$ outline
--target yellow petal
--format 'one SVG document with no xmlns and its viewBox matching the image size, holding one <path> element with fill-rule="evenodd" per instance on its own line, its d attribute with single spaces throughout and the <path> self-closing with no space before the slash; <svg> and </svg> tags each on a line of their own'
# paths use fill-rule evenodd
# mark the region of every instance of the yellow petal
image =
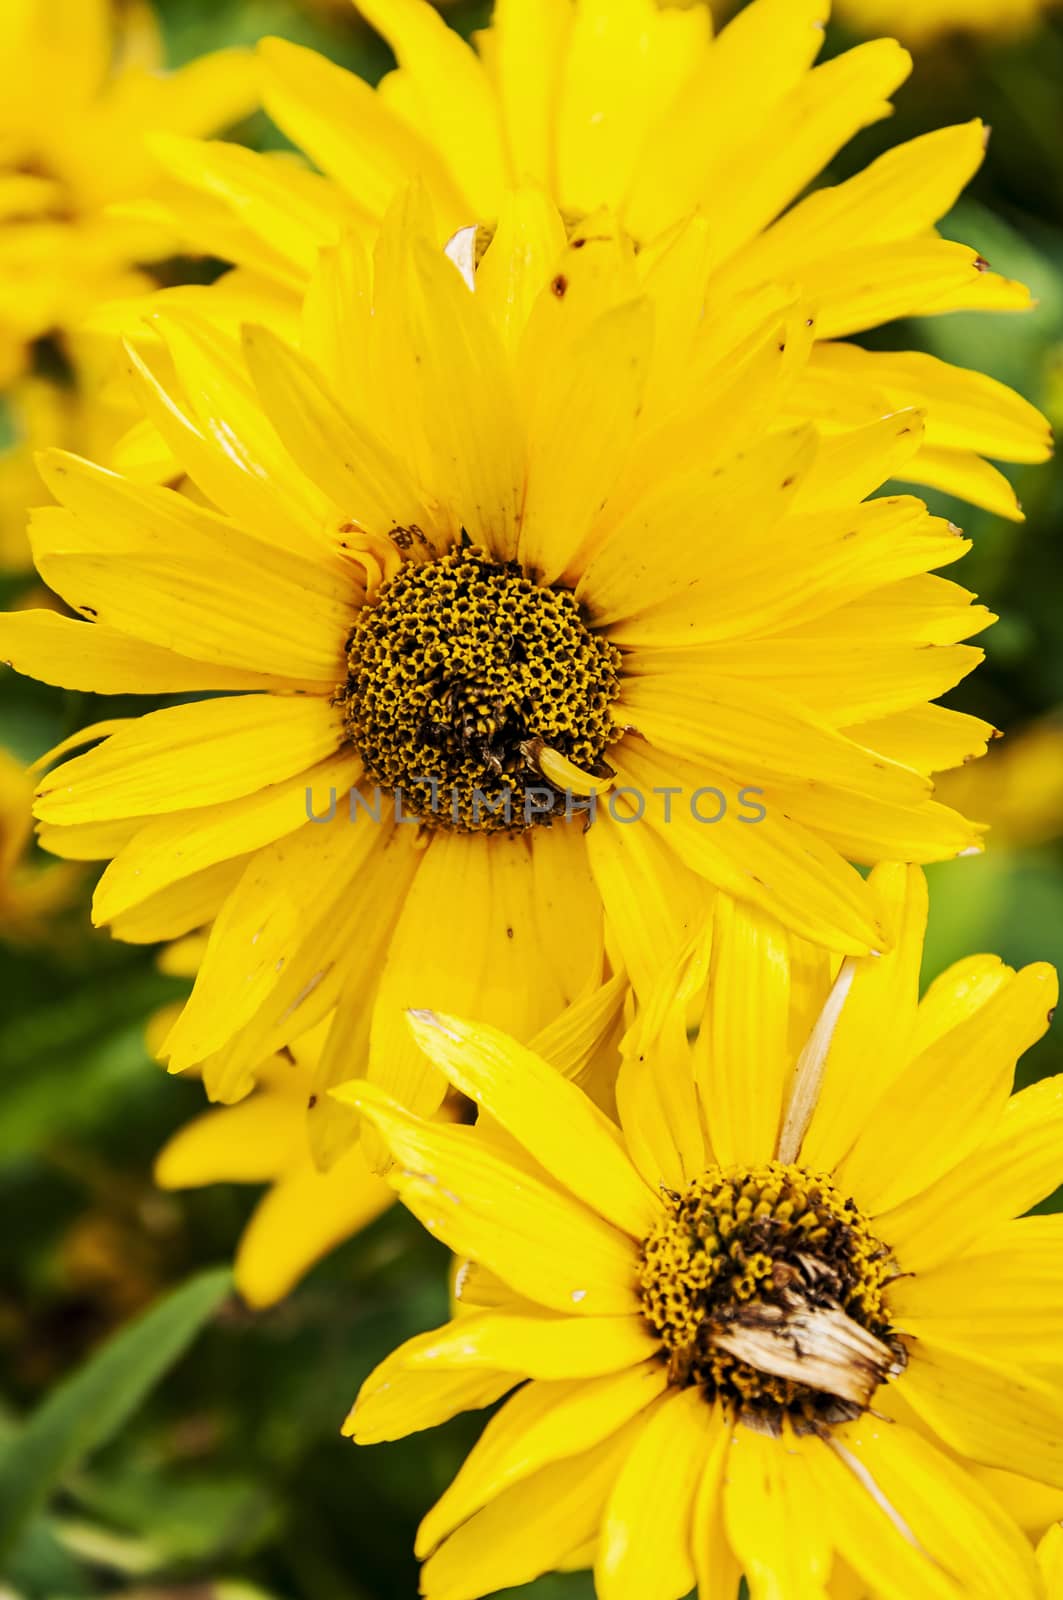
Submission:
<svg viewBox="0 0 1063 1600">
<path fill-rule="evenodd" d="M 544 1306 L 585 1316 L 618 1315 L 635 1310 L 634 1277 L 637 1254 L 632 1243 L 557 1188 L 521 1172 L 493 1150 L 489 1139 L 478 1129 L 442 1127 L 412 1117 L 371 1084 L 355 1082 L 332 1092 L 357 1107 L 382 1134 L 398 1167 L 391 1180 L 408 1208 L 456 1253 L 484 1263 L 517 1291 Z"/>
<path fill-rule="evenodd" d="M 507 1030 L 517 1037 L 530 1037 L 566 1003 L 542 946 L 531 858 L 524 837 L 470 835 L 435 829 L 423 853 L 416 877 L 405 899 L 380 978 L 372 1023 L 369 1076 L 403 1104 L 423 1115 L 431 1114 L 442 1100 L 446 1080 L 415 1045 L 404 1013 L 415 1006 L 468 1017 Z M 455 906 L 476 907 L 475 915 L 463 923 L 461 961 L 453 960 Z"/>
<path fill-rule="evenodd" d="M 362 9 L 368 21 L 387 38 L 399 62 L 401 72 L 416 100 L 425 130 L 475 210 L 465 221 L 494 218 L 505 183 L 505 169 L 497 107 L 486 72 L 473 51 L 454 29 L 450 28 L 426 0 L 365 0 Z"/>
<path fill-rule="evenodd" d="M 712 964 L 707 1012 L 696 1047 L 698 1085 L 714 1157 L 721 1166 L 739 1163 L 757 1164 L 775 1158 L 784 1094 L 791 1064 L 788 1035 L 790 997 L 789 940 L 776 921 L 723 895 L 716 899 L 712 940 Z"/>
<path fill-rule="evenodd" d="M 109 928 L 114 938 L 132 943 L 149 944 L 179 939 L 204 927 L 214 919 L 241 876 L 249 858 L 240 856 L 184 878 L 114 918 Z"/>
<path fill-rule="evenodd" d="M 958 767 L 985 754 L 996 731 L 990 723 L 946 707 L 931 704 L 916 707 L 850 727 L 847 731 L 856 741 L 901 764 L 928 775 Z"/>
<path fill-rule="evenodd" d="M 555 1568 L 568 1554 L 587 1543 L 596 1533 L 609 1490 L 643 1424 L 640 1416 L 611 1438 L 581 1455 L 553 1464 L 506 1491 L 456 1531 L 422 1569 L 421 1581 L 424 1600 L 467 1600 L 531 1580 Z"/>
<path fill-rule="evenodd" d="M 56 686 L 101 694 L 165 693 L 294 687 L 265 673 L 196 661 L 102 625 L 76 621 L 50 610 L 23 610 L 0 615 L 0 659 L 15 670 Z"/>
<path fill-rule="evenodd" d="M 915 1024 L 927 913 L 927 887 L 920 869 L 891 863 L 877 867 L 869 879 L 879 902 L 890 946 L 883 954 L 856 962 L 847 997 L 832 1035 L 814 1114 L 801 1149 L 801 1159 L 811 1170 L 832 1172 L 867 1123 L 871 1109 L 907 1064 Z"/>
<path fill-rule="evenodd" d="M 171 707 L 146 714 L 93 750 L 53 770 L 39 786 L 36 814 L 44 820 L 79 822 L 138 815 L 171 813 L 240 797 L 305 771 L 337 750 L 343 742 L 342 713 L 323 699 L 253 695 L 243 695 Z"/>
<path fill-rule="evenodd" d="M 801 201 L 749 248 L 743 260 L 749 272 L 788 277 L 798 275 L 809 265 L 863 246 L 882 244 L 909 237 L 932 227 L 949 211 L 983 161 L 988 131 L 978 119 L 963 124 L 940 129 L 892 148 L 841 185 L 819 189 Z"/>
<path fill-rule="evenodd" d="M 906 1426 L 881 1422 L 868 1416 L 855 1423 L 846 1425 L 835 1433 L 853 1470 L 867 1472 L 877 1494 L 922 1549 L 924 1573 L 919 1585 L 906 1592 L 929 1596 L 950 1592 L 967 1600 L 995 1600 L 1004 1593 L 1022 1600 L 1037 1600 L 1039 1589 L 1031 1547 L 1018 1528 L 970 1473 Z M 843 1546 L 848 1560 L 860 1570 L 868 1571 L 866 1555 L 858 1559 L 856 1549 Z M 933 1579 L 941 1574 L 952 1580 L 951 1589 L 943 1591 Z M 873 1587 L 878 1588 L 882 1576 L 866 1574 Z"/>
<path fill-rule="evenodd" d="M 1016 1061 L 1045 1031 L 1059 992 L 1055 971 L 1043 963 L 1022 969 L 996 991 L 976 1013 L 913 1059 L 887 1088 L 837 1171 L 837 1179 L 865 1210 L 882 1212 L 912 1197 L 964 1162 L 995 1129 L 1010 1094 Z"/>
<path fill-rule="evenodd" d="M 617 1145 L 606 1119 L 580 1091 L 563 1079 L 556 1069 L 500 1031 L 427 1011 L 410 1012 L 410 1023 L 420 1046 L 453 1085 L 500 1123 L 549 1174 L 615 1226 L 641 1240 L 652 1228 L 658 1216 L 658 1204 Z"/>
<path fill-rule="evenodd" d="M 627 189 L 646 136 L 698 64 L 708 41 L 710 22 L 699 7 L 685 14 L 657 7 L 653 0 L 583 0 L 575 10 L 565 52 L 557 109 L 557 183 L 563 206 L 574 211 L 589 211 L 600 205 L 618 208 Z"/>
<path fill-rule="evenodd" d="M 1047 1079 L 1011 1097 L 992 1132 L 974 1153 L 926 1190 L 876 1220 L 906 1271 L 927 1270 L 976 1241 L 987 1227 L 1020 1215 L 1052 1192 L 1058 1184 L 1063 1151 L 1063 1076 Z"/>
<path fill-rule="evenodd" d="M 841 952 L 859 954 L 884 947 L 883 935 L 875 917 L 871 893 L 855 871 L 811 833 L 770 809 L 761 820 L 743 823 L 735 806 L 735 784 L 701 765 L 658 753 L 630 738 L 611 753 L 611 761 L 618 771 L 619 787 L 646 798 L 646 821 L 633 820 L 631 829 L 651 827 L 685 864 L 717 888 L 760 907 L 802 937 Z M 651 798 L 669 787 L 680 791 L 668 823 Z M 721 793 L 728 808 L 717 825 L 709 819 L 719 814 Z"/>
<path fill-rule="evenodd" d="M 144 826 L 114 860 L 99 882 L 92 904 L 97 925 L 102 924 L 185 875 L 269 844 L 303 826 L 310 810 L 319 815 L 328 807 L 330 793 L 343 807 L 362 770 L 360 760 L 349 751 L 292 778 L 263 788 L 255 794 L 193 811 L 164 815 Z"/>
<path fill-rule="evenodd" d="M 177 1190 L 221 1182 L 271 1183 L 295 1163 L 302 1152 L 300 1122 L 291 1097 L 260 1091 L 234 1106 L 210 1110 L 181 1127 L 162 1148 L 155 1161 L 154 1180 L 162 1189 Z M 294 1077 L 295 1069 L 289 1064 L 288 1070 Z"/>
<path fill-rule="evenodd" d="M 667 1384 L 665 1368 L 651 1361 L 599 1378 L 530 1383 L 514 1395 L 489 1423 L 450 1487 L 424 1519 L 418 1532 L 416 1550 L 422 1559 L 460 1524 L 500 1493 L 554 1461 L 583 1453 L 606 1439 L 659 1396 Z"/>
<path fill-rule="evenodd" d="M 348 949 L 365 911 L 357 891 L 386 841 L 388 828 L 361 816 L 353 823 L 340 811 L 329 823 L 310 823 L 254 853 L 244 877 L 214 926 L 193 992 L 166 1045 L 171 1071 L 179 1071 L 206 1058 L 235 1038 L 241 1046 L 237 1061 L 253 1067 L 263 1054 L 304 1032 L 334 1005 Z M 212 1098 L 230 1098 L 226 1083 L 205 1078 Z M 278 1040 L 274 1030 L 288 1028 Z"/>
<path fill-rule="evenodd" d="M 689 653 L 687 671 L 644 672 L 624 682 L 618 707 L 619 719 L 631 725 L 654 746 L 689 759 L 703 758 L 713 769 L 727 771 L 746 784 L 812 786 L 821 791 L 843 788 L 882 802 L 915 803 L 929 796 L 929 782 L 909 769 L 895 767 L 803 713 L 804 709 L 767 684 L 752 692 L 736 679 L 710 676 L 695 653 Z"/>
<path fill-rule="evenodd" d="M 303 1163 L 286 1174 L 260 1201 L 240 1240 L 234 1263 L 235 1287 L 248 1304 L 256 1308 L 270 1306 L 284 1297 L 319 1258 L 364 1228 L 394 1202 L 389 1186 L 369 1172 L 360 1151 L 354 1148 L 325 1175 L 317 1171 L 304 1156 Z M 300 1118 L 295 1122 L 300 1140 L 306 1139 Z"/>
<path fill-rule="evenodd" d="M 914 1337 L 1017 1364 L 1053 1360 L 1063 1308 L 1063 1216 L 1028 1217 L 994 1229 L 963 1256 L 944 1261 L 934 1269 L 898 1279 L 890 1288 L 890 1305 L 893 1322 Z"/>
<path fill-rule="evenodd" d="M 525 187 L 506 192 L 492 243 L 476 270 L 476 295 L 486 309 L 508 351 L 517 353 L 533 305 L 554 273 L 554 269 L 566 246 L 563 218 L 546 193 L 538 189 Z M 500 15 L 495 22 L 496 31 L 506 25 Z M 517 0 L 518 10 L 525 0 Z M 513 5 L 505 9 L 512 15 Z"/>
<path fill-rule="evenodd" d="M 471 201 L 465 199 L 436 147 L 412 128 L 362 78 L 329 61 L 325 55 L 280 38 L 264 38 L 257 47 L 263 67 L 263 102 L 266 110 L 299 149 L 303 150 L 341 189 L 356 209 L 378 219 L 384 215 L 398 190 L 417 174 L 427 185 L 449 233 L 475 215 Z"/>
<path fill-rule="evenodd" d="M 888 1600 L 966 1600 L 966 1594 L 947 1571 L 940 1570 L 922 1549 L 905 1520 L 905 1501 L 894 1502 L 879 1486 L 872 1474 L 849 1450 L 834 1450 L 830 1442 L 811 1435 L 794 1438 L 790 1447 L 803 1459 L 817 1492 L 821 1516 L 838 1551 L 865 1582 L 857 1591 L 859 1597 L 873 1591 Z"/>
<path fill-rule="evenodd" d="M 694 1583 L 691 1525 L 695 1497 L 712 1438 L 710 1410 L 702 1393 L 696 1388 L 668 1394 L 656 1404 L 630 1448 L 606 1505 L 595 1567 L 595 1591 L 604 1600 L 682 1600 Z"/>
<path fill-rule="evenodd" d="M 555 138 L 555 114 L 560 76 L 573 12 L 567 0 L 497 0 L 490 28 L 494 51 L 494 71 L 501 108 L 501 116 L 510 173 L 518 183 L 531 180 L 545 187 L 552 186 L 556 165 Z"/>
<path fill-rule="evenodd" d="M 616 822 L 611 815 L 600 816 L 587 833 L 588 858 L 604 907 L 610 945 L 638 995 L 647 996 L 661 972 L 672 966 L 691 937 L 704 925 L 711 896 L 695 872 L 686 867 L 664 837 L 635 822 L 626 825 L 622 810 Z"/>
<path fill-rule="evenodd" d="M 951 1449 L 985 1465 L 1023 1473 L 1057 1488 L 1063 1488 L 1063 1389 L 1058 1382 L 1043 1381 L 1021 1367 L 1000 1361 L 975 1359 L 968 1348 L 955 1349 L 923 1337 L 911 1347 L 909 1363 L 901 1381 L 902 1396 Z"/>
<path fill-rule="evenodd" d="M 728 1458 L 724 1500 L 724 1520 L 729 1541 L 744 1571 L 752 1600 L 823 1600 L 833 1560 L 829 1532 L 820 1513 L 820 1500 L 813 1480 L 799 1454 L 791 1449 L 788 1431 L 781 1439 L 761 1434 L 740 1425 L 735 1429 Z"/>
<path fill-rule="evenodd" d="M 513 557 L 524 487 L 523 435 L 508 361 L 499 336 L 485 311 L 449 259 L 411 229 L 401 208 L 386 225 L 378 248 L 374 334 L 394 426 L 424 479 L 460 528 L 502 560 Z"/>
<path fill-rule="evenodd" d="M 727 161 L 727 152 L 736 144 L 735 129 L 766 127 L 780 101 L 804 76 L 822 47 L 828 8 L 824 0 L 759 0 L 743 9 L 704 53 L 689 83 L 649 137 L 632 183 L 624 217 L 637 237 L 652 237 L 695 208 Z"/>
<path fill-rule="evenodd" d="M 244 348 L 249 370 L 264 409 L 294 460 L 361 529 L 385 535 L 425 523 L 425 507 L 401 461 L 341 406 L 306 359 L 266 327 L 247 327 L 244 331 Z"/>
</svg>

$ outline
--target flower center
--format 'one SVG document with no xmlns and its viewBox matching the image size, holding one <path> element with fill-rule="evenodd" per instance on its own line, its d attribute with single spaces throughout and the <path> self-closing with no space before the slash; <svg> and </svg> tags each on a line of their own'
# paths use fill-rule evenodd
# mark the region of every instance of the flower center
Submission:
<svg viewBox="0 0 1063 1600">
<path fill-rule="evenodd" d="M 784 1415 L 804 1427 L 850 1419 L 865 1409 L 878 1385 L 904 1362 L 903 1348 L 892 1339 L 884 1291 L 894 1271 L 889 1252 L 851 1199 L 844 1199 L 827 1177 L 776 1161 L 757 1168 L 711 1167 L 679 1195 L 668 1195 L 668 1213 L 643 1243 L 638 1284 L 643 1311 L 668 1353 L 670 1379 L 679 1386 L 700 1385 L 710 1399 L 719 1396 L 747 1419 L 778 1427 Z"/>
<path fill-rule="evenodd" d="M 589 629 L 572 592 L 536 586 L 516 563 L 496 563 L 481 549 L 466 546 L 434 562 L 406 565 L 380 589 L 376 602 L 362 612 L 348 646 L 348 680 L 342 692 L 349 735 L 375 782 L 400 792 L 404 811 L 428 823 L 468 831 L 519 831 L 586 804 L 549 781 L 541 764 L 548 755 L 564 757 L 583 773 L 599 774 L 605 749 L 619 735 L 610 710 L 619 690 L 620 651 Z"/>
</svg>

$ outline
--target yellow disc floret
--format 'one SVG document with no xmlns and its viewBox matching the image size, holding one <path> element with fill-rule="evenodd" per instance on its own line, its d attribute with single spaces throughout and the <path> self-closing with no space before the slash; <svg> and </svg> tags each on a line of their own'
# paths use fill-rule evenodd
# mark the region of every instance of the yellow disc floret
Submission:
<svg viewBox="0 0 1063 1600">
<path fill-rule="evenodd" d="M 563 813 L 565 802 L 554 790 L 539 763 L 545 751 L 557 753 L 583 771 L 599 771 L 606 747 L 618 736 L 611 709 L 619 688 L 619 651 L 590 630 L 571 591 L 539 586 L 515 563 L 496 563 L 481 549 L 465 546 L 434 562 L 405 565 L 361 616 L 349 643 L 349 678 L 343 690 L 348 731 L 372 779 L 401 793 L 405 813 L 431 824 L 467 831 L 520 830 Z"/>
<path fill-rule="evenodd" d="M 875 1387 L 904 1356 L 892 1342 L 884 1289 L 894 1272 L 889 1253 L 851 1199 L 843 1198 L 828 1177 L 776 1161 L 754 1168 L 710 1168 L 682 1193 L 666 1196 L 667 1214 L 642 1245 L 638 1287 L 644 1312 L 667 1352 L 671 1381 L 682 1386 L 696 1384 L 743 1412 L 773 1423 L 785 1416 L 806 1424 L 840 1420 L 863 1409 Z"/>
</svg>

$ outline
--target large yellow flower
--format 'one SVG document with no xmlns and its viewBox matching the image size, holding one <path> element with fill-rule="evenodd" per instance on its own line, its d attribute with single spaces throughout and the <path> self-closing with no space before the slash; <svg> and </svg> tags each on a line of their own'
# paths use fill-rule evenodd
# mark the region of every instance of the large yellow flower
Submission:
<svg viewBox="0 0 1063 1600">
<path fill-rule="evenodd" d="M 396 1158 L 394 1184 L 407 1206 L 462 1258 L 457 1319 L 402 1346 L 367 1379 L 346 1427 L 362 1443 L 397 1437 L 512 1393 L 418 1533 L 428 1600 L 472 1600 L 562 1565 L 593 1566 L 600 1600 L 680 1600 L 697 1582 L 702 1598 L 733 1596 L 744 1573 L 753 1600 L 843 1592 L 889 1600 L 1032 1600 L 1043 1595 L 1031 1545 L 972 1470 L 989 1464 L 1063 1487 L 1063 1372 L 1056 1333 L 1063 1308 L 1063 1216 L 1019 1217 L 1057 1184 L 1063 1150 L 1063 1078 L 1045 1081 L 1009 1099 L 1016 1058 L 1043 1033 L 1058 991 L 1053 971 L 1040 964 L 1015 973 L 987 955 L 959 962 L 917 999 L 927 894 L 919 870 L 889 866 L 873 875 L 897 941 L 887 957 L 846 961 L 829 996 L 788 961 L 785 942 L 758 913 L 720 901 L 710 945 L 637 1028 L 618 1081 L 619 1129 L 532 1053 L 497 1031 L 419 1011 L 412 1026 L 435 1067 L 482 1108 L 478 1127 L 433 1129 L 367 1083 L 338 1090 L 374 1122 Z M 687 1045 L 685 1006 L 709 969 L 708 999 L 695 1045 Z"/>
<path fill-rule="evenodd" d="M 977 122 L 942 130 L 897 148 L 846 183 L 798 199 L 855 132 L 889 113 L 889 97 L 910 72 L 910 57 L 890 39 L 869 43 L 815 68 L 829 0 L 755 0 L 713 40 L 707 6 L 679 9 L 649 0 L 498 0 L 492 24 L 470 48 L 424 0 L 366 0 L 361 8 L 392 44 L 400 65 L 376 89 L 309 50 L 273 38 L 260 46 L 263 100 L 282 129 L 321 169 L 320 177 L 281 157 L 183 140 L 162 141 L 157 151 L 186 193 L 164 216 L 191 245 L 240 264 L 294 297 L 303 291 L 319 250 L 353 227 L 372 234 L 398 189 L 417 176 L 436 205 L 441 241 L 468 224 L 496 222 L 509 184 L 531 182 L 546 188 L 569 219 L 610 206 L 632 238 L 645 245 L 699 210 L 706 223 L 702 247 L 714 307 L 735 306 L 767 282 L 800 283 L 819 311 L 816 351 L 790 397 L 791 414 L 836 430 L 908 405 L 930 408 L 926 441 L 905 475 L 1013 517 L 1020 514 L 1010 485 L 983 457 L 1019 462 L 1044 460 L 1050 446 L 1043 418 L 1001 386 L 921 354 L 865 351 L 847 337 L 898 317 L 962 309 L 1021 309 L 1029 304 L 1028 291 L 989 272 L 975 251 L 937 236 L 935 226 L 981 163 L 987 131 Z"/>
<path fill-rule="evenodd" d="M 950 34 L 963 33 L 1008 34 L 1029 29 L 1048 8 L 1052 0 L 838 0 L 838 16 L 866 33 L 886 29 L 904 40 L 921 45 Z"/>
<path fill-rule="evenodd" d="M 108 213 L 109 206 L 165 189 L 166 179 L 147 146 L 151 134 L 201 135 L 232 123 L 252 108 L 254 93 L 246 57 L 240 52 L 218 52 L 173 73 L 163 74 L 160 40 L 149 10 L 139 3 L 118 10 L 107 0 L 5 0 L 0 10 L 0 386 L 23 369 L 35 340 L 74 327 L 96 303 L 147 285 L 135 264 L 171 252 L 173 239 L 138 220 L 122 220 Z"/>
<path fill-rule="evenodd" d="M 961 639 L 987 621 L 965 590 L 930 573 L 967 549 L 959 534 L 907 496 L 862 501 L 920 442 L 921 417 L 906 411 L 826 443 L 811 426 L 775 427 L 807 359 L 812 320 L 804 302 L 770 291 L 738 318 L 707 303 L 702 221 L 637 256 L 603 213 L 567 241 L 560 215 L 538 194 L 520 191 L 469 283 L 400 205 L 371 264 L 356 242 L 326 253 L 310 291 L 302 352 L 263 329 L 246 329 L 243 353 L 191 313 L 159 319 L 164 348 L 133 363 L 147 408 L 211 507 L 163 488 L 137 485 L 58 451 L 44 458 L 44 477 L 61 505 L 38 512 L 31 531 L 40 575 L 87 621 L 28 611 L 1 619 L 0 655 L 24 673 L 97 692 L 241 691 L 90 730 L 103 743 L 52 771 L 36 800 L 42 843 L 61 854 L 114 859 L 96 891 L 95 918 L 123 939 L 169 939 L 214 921 L 194 992 L 166 1047 L 174 1071 L 201 1063 L 210 1094 L 228 1100 L 247 1092 L 256 1062 L 339 1007 L 314 1091 L 327 1122 L 323 1087 L 369 1068 L 421 1111 L 439 1104 L 445 1083 L 411 1046 L 400 1012 L 413 1002 L 461 1008 L 529 1036 L 621 968 L 640 991 L 701 920 L 713 889 L 753 902 L 809 943 L 858 954 L 886 944 L 870 890 L 849 860 L 938 859 L 977 847 L 977 829 L 933 800 L 929 772 L 984 750 L 988 725 L 927 703 L 980 659 Z"/>
</svg>

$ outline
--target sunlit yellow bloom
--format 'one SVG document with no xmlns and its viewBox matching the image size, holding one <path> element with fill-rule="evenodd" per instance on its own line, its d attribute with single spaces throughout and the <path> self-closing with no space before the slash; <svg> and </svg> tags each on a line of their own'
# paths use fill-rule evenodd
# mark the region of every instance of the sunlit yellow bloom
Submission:
<svg viewBox="0 0 1063 1600">
<path fill-rule="evenodd" d="M 22 369 L 34 340 L 72 328 L 99 300 L 127 294 L 148 283 L 134 264 L 172 252 L 173 239 L 138 219 L 121 219 L 107 212 L 112 204 L 165 191 L 165 178 L 149 147 L 152 134 L 201 135 L 229 125 L 250 110 L 254 97 L 248 61 L 241 52 L 218 52 L 170 74 L 162 72 L 161 44 L 150 12 L 140 3 L 114 9 L 108 0 L 5 0 L 0 10 L 0 386 Z"/>
<path fill-rule="evenodd" d="M 395 1157 L 394 1185 L 407 1207 L 460 1257 L 461 1316 L 400 1346 L 366 1381 L 346 1427 L 362 1443 L 396 1438 L 511 1394 L 417 1535 L 427 1600 L 473 1600 L 563 1565 L 593 1566 L 600 1600 L 733 1596 L 744 1573 L 754 1600 L 840 1593 L 891 1600 L 1043 1600 L 1033 1547 L 972 1470 L 990 1465 L 1063 1488 L 1063 1373 L 1057 1333 L 1063 1308 L 1063 1216 L 1022 1216 L 1057 1184 L 1063 1152 L 1063 1077 L 1010 1096 L 1016 1060 L 1045 1030 L 1057 995 L 1055 973 L 1042 964 L 1014 972 L 989 955 L 959 962 L 917 999 L 927 892 L 918 868 L 877 868 L 873 883 L 897 937 L 890 955 L 846 961 L 829 995 L 788 962 L 785 940 L 757 912 L 720 900 L 709 948 L 695 950 L 681 982 L 638 1023 L 618 1079 L 619 1128 L 540 1060 L 501 1032 L 418 1011 L 411 1026 L 436 1068 L 482 1108 L 481 1126 L 443 1129 L 424 1124 L 370 1083 L 336 1091 L 373 1121 Z M 687 1044 L 687 1007 L 709 981 L 696 1043 Z"/>
<path fill-rule="evenodd" d="M 1029 29 L 1048 8 L 1052 0 L 838 0 L 837 11 L 839 18 L 864 32 L 887 30 L 906 42 L 922 46 L 948 34 L 967 33 L 1007 34 Z"/>
<path fill-rule="evenodd" d="M 319 250 L 353 227 L 371 236 L 397 191 L 416 176 L 436 206 L 440 241 L 473 222 L 492 226 L 502 214 L 507 185 L 541 184 L 571 222 L 608 205 L 634 240 L 646 246 L 697 210 L 706 222 L 701 245 L 713 307 L 739 309 L 767 282 L 799 284 L 819 312 L 817 348 L 789 398 L 790 413 L 832 430 L 862 423 L 905 405 L 929 408 L 926 441 L 905 475 L 1013 517 L 1020 515 L 1011 486 L 983 457 L 1023 463 L 1045 459 L 1050 445 L 1044 418 L 1003 386 L 921 354 L 864 350 L 847 337 L 901 316 L 963 309 L 1022 309 L 1030 303 L 1026 289 L 990 273 L 973 249 L 938 237 L 935 228 L 984 158 L 985 130 L 979 122 L 947 128 L 898 147 L 848 182 L 798 199 L 858 130 L 889 114 L 889 98 L 910 71 L 910 59 L 898 43 L 879 39 L 817 67 L 828 0 L 755 0 L 713 40 L 708 6 L 658 6 L 655 0 L 497 0 L 492 25 L 468 47 L 425 0 L 364 0 L 363 13 L 388 37 L 400 64 L 376 89 L 311 51 L 275 38 L 260 45 L 263 97 L 275 121 L 321 170 L 319 176 L 280 156 L 185 140 L 163 141 L 158 150 L 185 196 L 162 215 L 194 247 L 238 263 L 295 297 L 303 291 Z"/>
<path fill-rule="evenodd" d="M 33 780 L 22 765 L 4 749 L 0 748 L 0 940 L 34 939 L 44 931 L 49 916 L 69 902 L 77 874 L 71 867 L 31 865 L 25 859 L 32 831 Z"/>
<path fill-rule="evenodd" d="M 1045 843 L 1063 836 L 1063 719 L 1057 716 L 1038 722 L 992 746 L 985 761 L 955 770 L 942 779 L 942 798 L 992 828 L 994 842 L 1022 846 Z"/>
<path fill-rule="evenodd" d="M 930 573 L 968 548 L 957 532 L 907 496 L 860 501 L 919 445 L 922 418 L 906 411 L 825 443 L 811 426 L 774 426 L 808 356 L 810 315 L 804 302 L 770 290 L 738 319 L 707 304 L 701 221 L 637 256 L 603 213 L 570 240 L 550 204 L 521 190 L 469 282 L 400 205 L 370 261 L 356 241 L 324 254 L 308 300 L 302 351 L 263 329 L 246 329 L 243 351 L 188 311 L 157 319 L 163 344 L 132 362 L 148 412 L 212 509 L 53 452 L 41 468 L 60 505 L 35 515 L 32 534 L 39 573 L 87 621 L 23 612 L 0 622 L 0 657 L 43 680 L 100 692 L 246 691 L 164 709 L 80 736 L 105 742 L 52 771 L 38 793 L 41 843 L 61 854 L 113 860 L 97 889 L 94 917 L 121 938 L 152 942 L 214 923 L 194 992 L 165 1047 L 173 1071 L 201 1064 L 212 1097 L 240 1098 L 258 1062 L 339 1005 L 314 1093 L 366 1068 L 423 1112 L 439 1104 L 445 1082 L 410 1045 L 401 1011 L 422 999 L 531 1035 L 621 969 L 638 991 L 701 922 L 713 889 L 753 901 L 810 943 L 859 954 L 887 943 L 869 888 L 848 860 L 940 859 L 977 846 L 977 830 L 933 800 L 929 773 L 984 749 L 987 724 L 928 704 L 980 659 L 962 640 L 988 620 L 966 590 Z"/>
</svg>

